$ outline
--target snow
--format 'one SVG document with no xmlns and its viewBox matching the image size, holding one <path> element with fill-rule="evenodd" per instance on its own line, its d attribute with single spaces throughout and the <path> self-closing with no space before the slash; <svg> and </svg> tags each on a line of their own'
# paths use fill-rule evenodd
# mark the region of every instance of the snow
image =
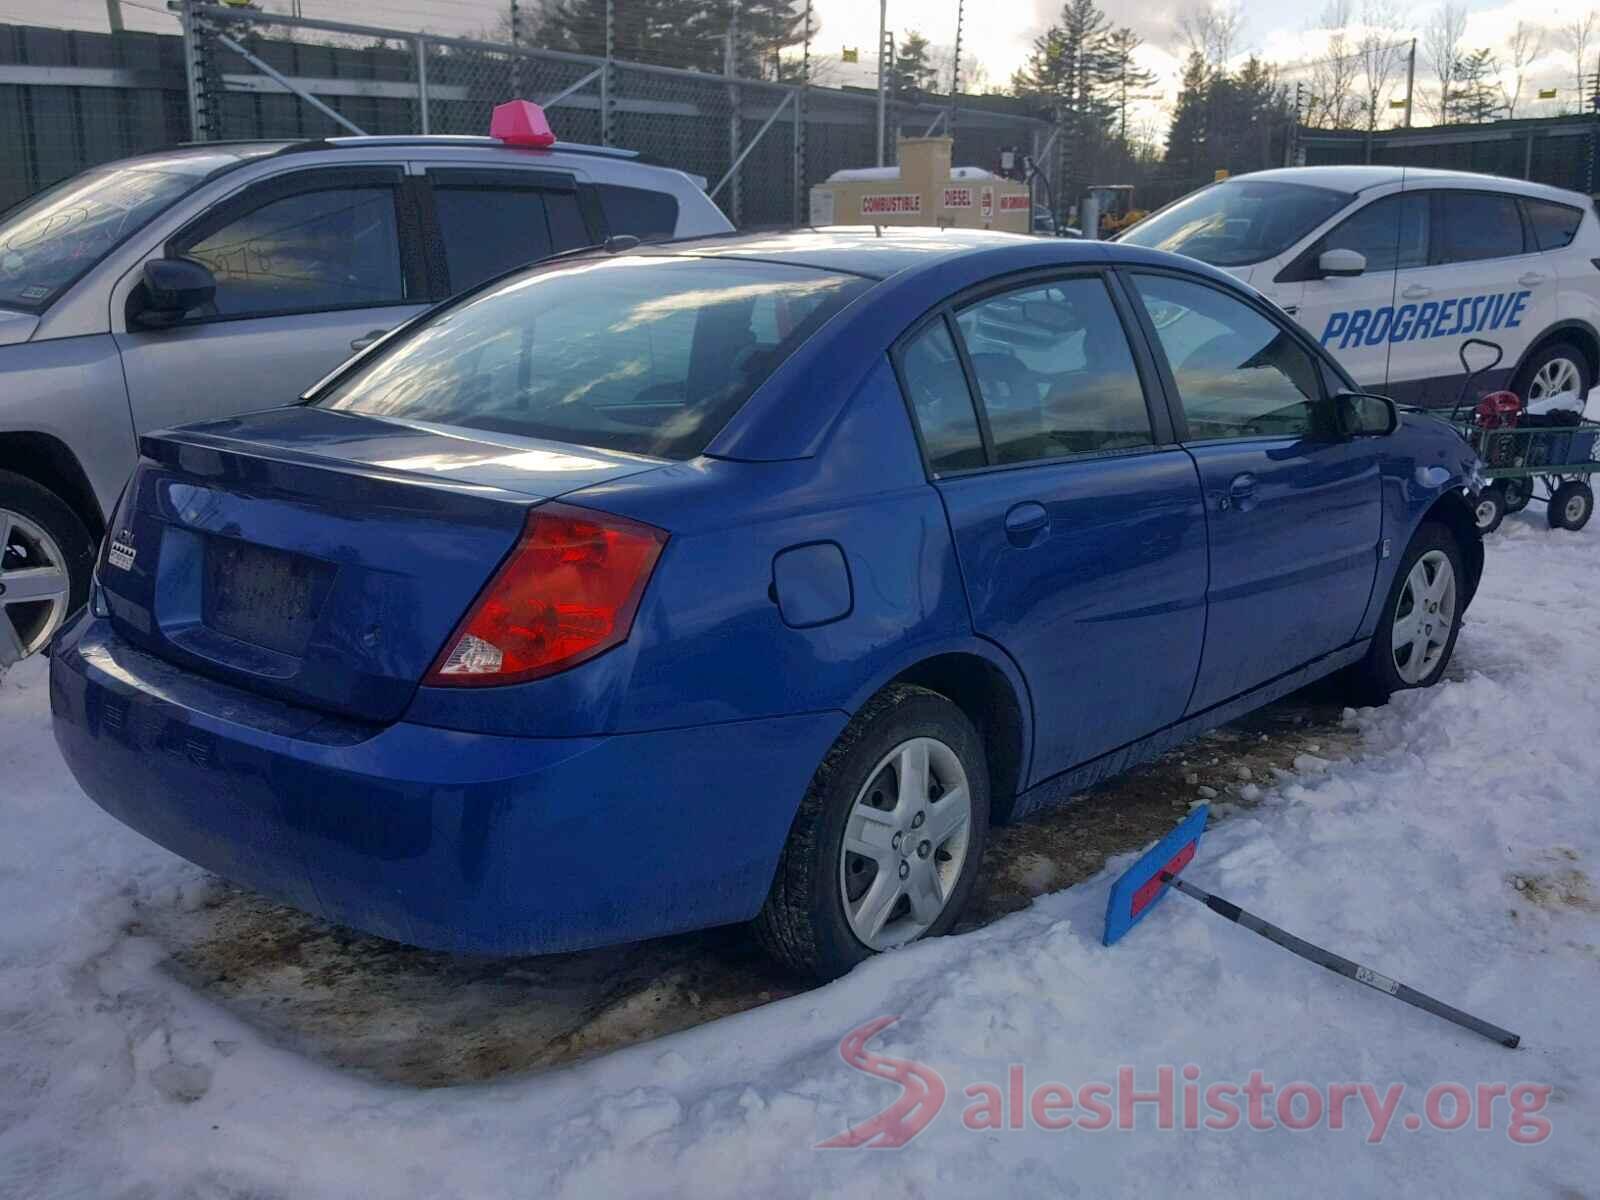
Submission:
<svg viewBox="0 0 1600 1200">
<path fill-rule="evenodd" d="M 1186 877 L 1281 925 L 1524 1036 L 1514 1052 L 1309 965 L 1174 894 L 1113 949 L 1098 944 L 1110 870 L 974 933 L 917 946 L 872 962 L 837 984 L 571 1067 L 487 1085 L 418 1091 L 334 1070 L 288 1042 L 272 1042 L 184 984 L 137 922 L 140 909 L 204 906 L 211 886 L 203 874 L 117 825 L 78 793 L 49 742 L 45 663 L 25 662 L 0 688 L 0 1197 L 430 1197 L 666 1195 L 1148 1195 L 1162 1185 L 1202 1195 L 1370 1194 L 1397 1186 L 1424 1195 L 1590 1195 L 1600 1162 L 1600 1038 L 1595 1019 L 1600 970 L 1600 635 L 1600 522 L 1580 534 L 1547 532 L 1538 504 L 1491 539 L 1486 580 L 1445 685 L 1346 717 L 1361 736 L 1354 759 L 1306 754 L 1294 772 L 1253 781 L 1261 799 L 1216 819 Z M 1380 1141 L 1363 1098 L 1350 1101 L 1343 1129 L 1161 1129 L 1146 1103 L 1131 1130 L 1058 1130 L 966 1127 L 967 1087 L 990 1082 L 1004 1099 L 1011 1064 L 1022 1064 L 1024 1086 L 1112 1081 L 1128 1066 L 1140 1091 L 1154 1091 L 1159 1067 L 1197 1067 L 1199 1089 L 1219 1081 L 1370 1085 L 1380 1113 L 1392 1085 L 1404 1085 Z M 815 1147 L 898 1097 L 897 1085 L 845 1065 L 839 1040 L 871 1018 L 899 1015 L 868 1048 L 934 1068 L 949 1088 L 940 1114 L 903 1149 Z M 1526 1146 L 1509 1139 L 1503 1095 L 1488 1129 L 1405 1128 L 1431 1085 L 1537 1084 L 1550 1134 Z"/>
</svg>

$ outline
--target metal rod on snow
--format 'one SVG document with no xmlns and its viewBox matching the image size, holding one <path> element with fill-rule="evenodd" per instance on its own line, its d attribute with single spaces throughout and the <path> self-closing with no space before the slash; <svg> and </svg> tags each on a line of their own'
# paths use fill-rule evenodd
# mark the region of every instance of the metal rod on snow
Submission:
<svg viewBox="0 0 1600 1200">
<path fill-rule="evenodd" d="M 1518 1035 L 1466 1013 L 1362 965 L 1314 945 L 1167 871 L 1159 873 L 1162 880 L 1222 916 L 1309 961 L 1481 1035 L 1509 1048 L 1517 1048 L 1521 1039 Z"/>
</svg>

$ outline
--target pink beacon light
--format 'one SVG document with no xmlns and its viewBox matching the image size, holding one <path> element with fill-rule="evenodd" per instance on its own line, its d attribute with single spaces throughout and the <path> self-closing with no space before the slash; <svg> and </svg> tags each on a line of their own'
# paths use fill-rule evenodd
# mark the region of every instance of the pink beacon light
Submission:
<svg viewBox="0 0 1600 1200">
<path fill-rule="evenodd" d="M 557 139 L 542 108 L 533 102 L 522 100 L 513 100 L 496 106 L 493 111 L 490 126 L 490 136 L 509 145 L 536 148 L 547 148 L 554 145 Z"/>
</svg>

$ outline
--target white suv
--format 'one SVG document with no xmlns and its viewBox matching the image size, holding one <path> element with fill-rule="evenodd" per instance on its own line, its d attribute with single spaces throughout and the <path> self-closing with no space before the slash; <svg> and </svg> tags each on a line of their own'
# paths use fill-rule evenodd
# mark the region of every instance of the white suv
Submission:
<svg viewBox="0 0 1600 1200">
<path fill-rule="evenodd" d="M 1493 341 L 1505 351 L 1502 366 L 1482 379 L 1485 386 L 1509 386 L 1527 400 L 1570 391 L 1584 397 L 1600 375 L 1600 227 L 1590 199 L 1578 193 L 1499 177 L 1418 168 L 1353 166 L 1289 168 L 1240 176 L 1206 187 L 1160 210 L 1120 236 L 1121 241 L 1183 253 L 1231 272 L 1280 305 L 1326 346 L 1361 385 L 1410 403 L 1437 407 L 1454 402 L 1462 379 L 1460 347 L 1469 336 Z"/>
</svg>

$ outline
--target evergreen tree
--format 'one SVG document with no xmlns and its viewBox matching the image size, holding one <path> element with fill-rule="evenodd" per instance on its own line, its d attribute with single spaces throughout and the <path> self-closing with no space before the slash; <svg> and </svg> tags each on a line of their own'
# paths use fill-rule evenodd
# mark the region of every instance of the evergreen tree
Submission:
<svg viewBox="0 0 1600 1200">
<path fill-rule="evenodd" d="M 1185 63 L 1168 132 L 1165 162 L 1175 173 L 1184 178 L 1196 178 L 1203 172 L 1209 131 L 1209 104 L 1213 76 L 1203 56 L 1197 51 L 1191 51 Z"/>
<path fill-rule="evenodd" d="M 1116 136 L 1124 147 L 1128 147 L 1128 108 L 1130 97 L 1138 94 L 1140 90 L 1154 85 L 1159 77 L 1153 71 L 1139 66 L 1135 59 L 1135 53 L 1144 42 L 1131 28 L 1123 27 L 1108 33 L 1105 44 L 1107 77 L 1110 82 L 1116 110 Z"/>
<path fill-rule="evenodd" d="M 898 99 L 914 102 L 929 92 L 936 91 L 937 68 L 931 60 L 929 42 L 919 31 L 907 31 L 897 44 L 889 81 L 891 90 Z"/>
<path fill-rule="evenodd" d="M 1505 106 L 1504 99 L 1496 83 L 1500 68 L 1499 64 L 1488 48 L 1482 48 L 1459 59 L 1455 69 L 1449 104 L 1450 115 L 1457 121 L 1468 123 L 1484 123 L 1498 119 L 1504 115 Z"/>
</svg>

